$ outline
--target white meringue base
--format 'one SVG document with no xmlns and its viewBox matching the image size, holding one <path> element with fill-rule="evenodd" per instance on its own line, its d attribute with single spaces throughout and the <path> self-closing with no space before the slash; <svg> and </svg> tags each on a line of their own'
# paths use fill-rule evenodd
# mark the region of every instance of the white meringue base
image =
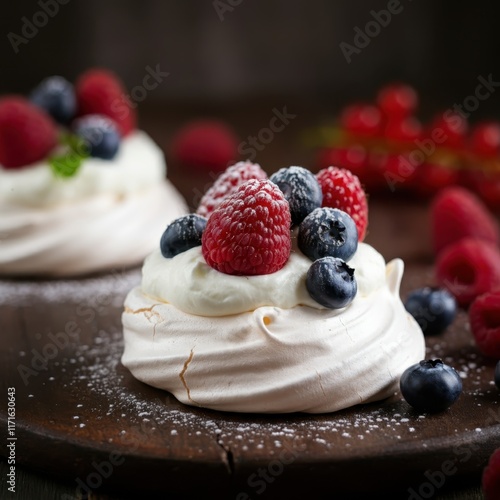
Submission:
<svg viewBox="0 0 500 500">
<path fill-rule="evenodd" d="M 141 262 L 159 243 L 162 232 L 172 220 L 188 212 L 183 198 L 167 179 L 152 187 L 128 194 L 102 194 L 86 199 L 45 207 L 11 206 L 3 207 L 0 213 L 0 275 L 17 275 L 72 276 L 135 265 Z"/>
<path fill-rule="evenodd" d="M 423 334 L 415 321 L 405 310 L 399 296 L 399 286 L 403 271 L 403 262 L 397 259 L 387 265 L 386 285 L 367 296 L 358 295 L 347 308 L 340 310 L 323 310 L 301 305 L 288 309 L 274 307 L 259 307 L 251 312 L 219 317 L 205 317 L 188 314 L 170 304 L 145 296 L 138 286 L 127 296 L 123 317 L 125 348 L 122 361 L 137 379 L 155 387 L 169 391 L 185 404 L 226 411 L 241 412 L 285 413 L 292 412 L 325 413 L 389 397 L 397 390 L 400 376 L 406 368 L 424 358 L 425 346 Z"/>
</svg>

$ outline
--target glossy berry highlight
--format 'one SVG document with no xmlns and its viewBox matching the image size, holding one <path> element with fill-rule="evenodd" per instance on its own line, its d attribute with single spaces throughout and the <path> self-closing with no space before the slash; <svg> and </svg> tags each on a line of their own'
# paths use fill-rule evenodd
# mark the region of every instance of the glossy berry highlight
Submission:
<svg viewBox="0 0 500 500">
<path fill-rule="evenodd" d="M 444 364 L 440 359 L 422 360 L 421 361 L 405 370 L 400 379 L 400 388 L 403 396 L 408 403 L 419 413 L 437 413 L 445 410 L 455 403 L 462 391 L 462 382 L 457 372 L 451 366 Z"/>
<path fill-rule="evenodd" d="M 416 320 L 425 335 L 436 335 L 442 333 L 453 321 L 456 315 L 457 307 L 455 299 L 447 290 L 428 287 L 424 287 L 411 292 L 404 304 L 406 309 Z"/>
<path fill-rule="evenodd" d="M 357 291 L 357 283 L 354 274 L 354 269 L 349 267 L 342 259 L 331 257 L 325 257 L 315 261 L 310 267 L 307 273 L 306 280 L 306 287 L 311 297 L 317 302 L 323 306 L 330 309 L 337 309 L 346 307 L 352 302 L 356 295 Z"/>
<path fill-rule="evenodd" d="M 315 209 L 321 207 L 323 197 L 321 188 L 315 176 L 308 170 L 299 166 L 293 166 L 281 169 L 271 176 L 269 180 L 277 185 L 283 193 L 290 206 L 292 225 L 299 225 L 304 219 L 308 215 Z"/>
<path fill-rule="evenodd" d="M 162 236 L 160 242 L 160 247 L 162 255 L 166 258 L 171 258 L 177 255 L 197 246 L 201 246 L 202 242 L 202 235 L 205 229 L 207 222 L 206 218 L 195 214 L 189 214 L 175 220 L 167 227 Z"/>
<path fill-rule="evenodd" d="M 353 220 L 347 213 L 340 210 L 326 207 L 316 209 L 303 220 L 299 227 L 298 240 L 297 239 L 299 249 L 308 257 L 313 261 L 329 256 L 339 258 L 345 261 L 349 261 L 356 252 L 358 244 L 358 235 L 356 226 Z"/>
</svg>

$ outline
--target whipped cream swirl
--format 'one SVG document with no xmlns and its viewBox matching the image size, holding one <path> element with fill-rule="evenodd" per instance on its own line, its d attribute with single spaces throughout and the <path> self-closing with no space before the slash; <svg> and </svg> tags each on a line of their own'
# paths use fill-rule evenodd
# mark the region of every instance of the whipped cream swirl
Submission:
<svg viewBox="0 0 500 500">
<path fill-rule="evenodd" d="M 20 170 L 8 170 L 0 168 L 0 275 L 36 275 L 59 276 L 77 275 L 138 264 L 158 243 L 163 231 L 172 220 L 186 213 L 187 209 L 185 202 L 169 181 L 165 179 L 166 167 L 161 150 L 145 133 L 138 131 L 123 140 L 118 154 L 111 162 L 89 157 L 76 175 L 67 179 L 56 177 L 46 162 Z"/>
<path fill-rule="evenodd" d="M 125 302 L 123 317 L 125 347 L 122 362 L 138 380 L 173 393 L 182 403 L 224 411 L 280 413 L 293 412 L 325 413 L 388 397 L 397 390 L 400 376 L 407 367 L 423 359 L 425 350 L 424 337 L 418 325 L 406 311 L 399 297 L 399 288 L 404 266 L 399 258 L 386 265 L 383 258 L 370 246 L 361 243 L 357 253 L 349 263 L 358 279 L 358 294 L 350 305 L 340 310 L 324 309 L 307 296 L 304 277 L 311 262 L 297 251 L 283 269 L 266 277 L 234 277 L 218 273 L 218 278 L 206 269 L 200 252 L 190 251 L 160 262 L 156 252 L 148 258 L 143 269 L 143 284 L 130 292 Z M 182 270 L 181 262 L 188 267 Z"/>
</svg>

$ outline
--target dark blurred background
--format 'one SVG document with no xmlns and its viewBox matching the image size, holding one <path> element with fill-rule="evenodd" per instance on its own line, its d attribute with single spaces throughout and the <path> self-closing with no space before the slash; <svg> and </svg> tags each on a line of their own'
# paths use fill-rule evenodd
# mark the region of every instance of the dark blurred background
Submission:
<svg viewBox="0 0 500 500">
<path fill-rule="evenodd" d="M 153 90 L 149 91 L 139 106 L 140 125 L 168 152 L 170 138 L 182 123 L 199 116 L 221 118 L 232 124 L 241 140 L 269 124 L 273 108 L 286 109 L 296 116 L 284 134 L 279 135 L 256 158 L 269 171 L 293 163 L 312 164 L 312 153 L 301 146 L 301 134 L 316 125 L 332 119 L 342 106 L 354 100 L 371 100 L 381 86 L 392 81 L 406 81 L 418 90 L 421 101 L 419 117 L 424 120 L 473 94 L 481 75 L 500 82 L 500 41 L 497 30 L 500 7 L 498 2 L 410 0 L 343 1 L 339 0 L 199 0 L 180 1 L 161 0 L 40 0 L 4 2 L 2 6 L 0 56 L 2 63 L 0 93 L 26 93 L 47 75 L 60 74 L 72 81 L 88 67 L 101 66 L 112 69 L 122 77 L 128 89 L 141 85 L 149 66 L 170 74 Z M 370 22 L 373 36 L 374 12 L 387 11 L 389 7 L 398 11 L 368 42 L 347 60 L 341 47 L 342 42 L 355 47 L 356 29 L 364 31 Z M 500 113 L 500 87 L 470 115 L 471 122 L 498 117 Z"/>
<path fill-rule="evenodd" d="M 148 104 L 185 101 L 240 102 L 249 99 L 274 96 L 319 101 L 326 109 L 335 108 L 346 100 L 371 97 L 377 88 L 390 80 L 402 80 L 414 85 L 422 94 L 424 108 L 436 105 L 445 107 L 462 100 L 473 91 L 478 75 L 494 74 L 500 81 L 498 23 L 500 4 L 468 1 L 440 2 L 429 0 L 394 0 L 401 8 L 360 53 L 353 55 L 349 65 L 340 48 L 341 42 L 353 43 L 355 27 L 363 28 L 373 18 L 371 12 L 388 8 L 388 0 L 358 2 L 335 0 L 191 0 L 182 2 L 167 0 L 66 0 L 64 5 L 54 0 L 4 2 L 2 6 L 2 41 L 0 48 L 1 65 L 0 92 L 26 92 L 45 76 L 58 73 L 72 79 L 89 66 L 105 66 L 116 71 L 130 88 L 142 81 L 146 65 L 159 66 L 171 75 L 146 98 Z M 18 44 L 16 54 L 8 34 L 21 35 L 25 19 L 43 24 L 43 16 L 33 19 L 44 3 L 50 12 L 58 10 L 34 36 Z M 500 92 L 477 110 L 477 118 L 498 114 L 500 103 Z"/>
</svg>

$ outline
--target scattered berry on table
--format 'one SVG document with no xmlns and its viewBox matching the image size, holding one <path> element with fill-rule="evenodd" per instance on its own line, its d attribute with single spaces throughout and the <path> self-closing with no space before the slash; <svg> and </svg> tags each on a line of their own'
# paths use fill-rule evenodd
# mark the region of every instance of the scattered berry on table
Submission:
<svg viewBox="0 0 500 500">
<path fill-rule="evenodd" d="M 354 269 L 350 268 L 342 259 L 331 257 L 325 257 L 314 261 L 307 272 L 306 281 L 306 287 L 311 297 L 317 302 L 326 308 L 337 309 L 345 307 L 351 303 L 357 292 L 357 283 L 354 274 Z"/>
<path fill-rule="evenodd" d="M 299 228 L 297 243 L 300 250 L 313 261 L 328 256 L 339 258 L 345 261 L 349 261 L 356 252 L 358 244 L 358 237 L 356 225 L 351 217 L 345 212 L 341 210 L 326 207 L 316 209 L 304 219 Z"/>
<path fill-rule="evenodd" d="M 279 188 L 268 180 L 250 180 L 239 187 L 237 191 L 224 200 L 208 219 L 207 225 L 202 237 L 202 253 L 208 265 L 221 272 L 234 275 L 261 275 L 274 273 L 283 267 L 288 260 L 291 249 L 291 236 L 290 231 L 291 219 L 289 205 Z"/>
<path fill-rule="evenodd" d="M 228 125 L 223 122 L 214 120 L 197 120 L 189 123 L 178 132 L 173 140 L 172 147 L 172 152 L 175 160 L 184 166 L 194 168 L 217 171 L 223 171 L 230 164 L 236 160 L 238 156 L 238 140 L 236 135 L 232 129 Z"/>
<path fill-rule="evenodd" d="M 434 248 L 437 254 L 451 244 L 465 237 L 471 237 L 488 241 L 496 245 L 500 244 L 500 236 L 498 224 L 478 197 L 466 189 L 459 187 L 450 187 L 442 191 L 433 201 L 431 209 L 431 226 Z"/>
<path fill-rule="evenodd" d="M 485 500 L 498 500 L 500 497 L 500 448 L 497 448 L 490 458 L 488 464 L 483 472 L 482 479 L 482 489 Z"/>
<path fill-rule="evenodd" d="M 475 299 L 470 308 L 469 313 L 470 326 L 478 348 L 485 356 L 493 358 L 500 359 L 500 291 L 497 291 L 484 294 Z"/>
<path fill-rule="evenodd" d="M 290 206 L 291 216 L 293 225 L 299 225 L 307 215 L 317 208 L 321 207 L 322 199 L 322 190 L 315 176 L 308 170 L 299 166 L 293 166 L 286 168 L 282 168 L 272 175 L 269 180 L 277 185 L 283 193 Z"/>
<path fill-rule="evenodd" d="M 460 306 L 468 306 L 478 295 L 500 288 L 500 253 L 497 247 L 486 241 L 469 238 L 465 238 L 449 246 L 438 255 L 436 263 L 436 276 L 438 283 L 452 293 Z"/>
<path fill-rule="evenodd" d="M 323 196 L 322 207 L 336 208 L 348 213 L 355 221 L 358 231 L 358 235 L 359 241 L 363 241 L 368 223 L 368 206 L 366 196 L 358 177 L 348 170 L 332 166 L 318 172 L 316 176 L 323 192 Z"/>
<path fill-rule="evenodd" d="M 101 114 L 107 116 L 115 121 L 122 136 L 130 134 L 136 127 L 136 111 L 129 99 L 122 84 L 116 75 L 108 70 L 100 69 L 91 69 L 80 76 L 75 85 L 79 115 L 96 114 Z"/>
<path fill-rule="evenodd" d="M 171 258 L 196 246 L 201 246 L 202 242 L 202 235 L 205 229 L 207 223 L 207 219 L 196 214 L 189 214 L 175 220 L 167 227 L 162 236 L 160 242 L 160 247 L 162 255 L 166 258 Z"/>
<path fill-rule="evenodd" d="M 267 175 L 261 167 L 257 164 L 252 163 L 248 161 L 243 161 L 235 164 L 226 169 L 216 180 L 203 196 L 197 209 L 198 214 L 208 218 L 211 214 L 222 202 L 226 198 L 234 193 L 243 183 L 253 179 L 258 180 L 267 179 Z"/>
<path fill-rule="evenodd" d="M 59 124 L 68 125 L 75 115 L 77 110 L 76 97 L 73 85 L 64 78 L 60 76 L 53 76 L 45 79 L 31 92 L 30 97 L 31 102 L 37 106 L 43 109 L 55 119 Z"/>
<path fill-rule="evenodd" d="M 90 156 L 107 160 L 113 159 L 118 152 L 121 140 L 121 137 L 115 122 L 106 116 L 102 115 L 85 115 L 75 121 L 73 125 L 74 133 L 84 141 L 84 147 Z"/>
<path fill-rule="evenodd" d="M 453 321 L 456 315 L 457 305 L 454 297 L 447 290 L 425 287 L 412 291 L 405 302 L 405 309 L 415 318 L 425 335 L 436 335 L 442 333 Z"/>
<path fill-rule="evenodd" d="M 459 397 L 462 391 L 462 383 L 460 377 L 455 369 L 445 364 L 439 359 L 423 360 L 405 370 L 400 380 L 400 388 L 403 396 L 408 403 L 418 412 L 422 413 L 426 412 L 431 413 L 440 412 L 445 410 L 451 406 Z"/>
<path fill-rule="evenodd" d="M 13 169 L 30 165 L 46 158 L 57 145 L 57 127 L 50 115 L 21 96 L 6 96 L 0 99 L 0 165 L 7 169 Z"/>
</svg>

